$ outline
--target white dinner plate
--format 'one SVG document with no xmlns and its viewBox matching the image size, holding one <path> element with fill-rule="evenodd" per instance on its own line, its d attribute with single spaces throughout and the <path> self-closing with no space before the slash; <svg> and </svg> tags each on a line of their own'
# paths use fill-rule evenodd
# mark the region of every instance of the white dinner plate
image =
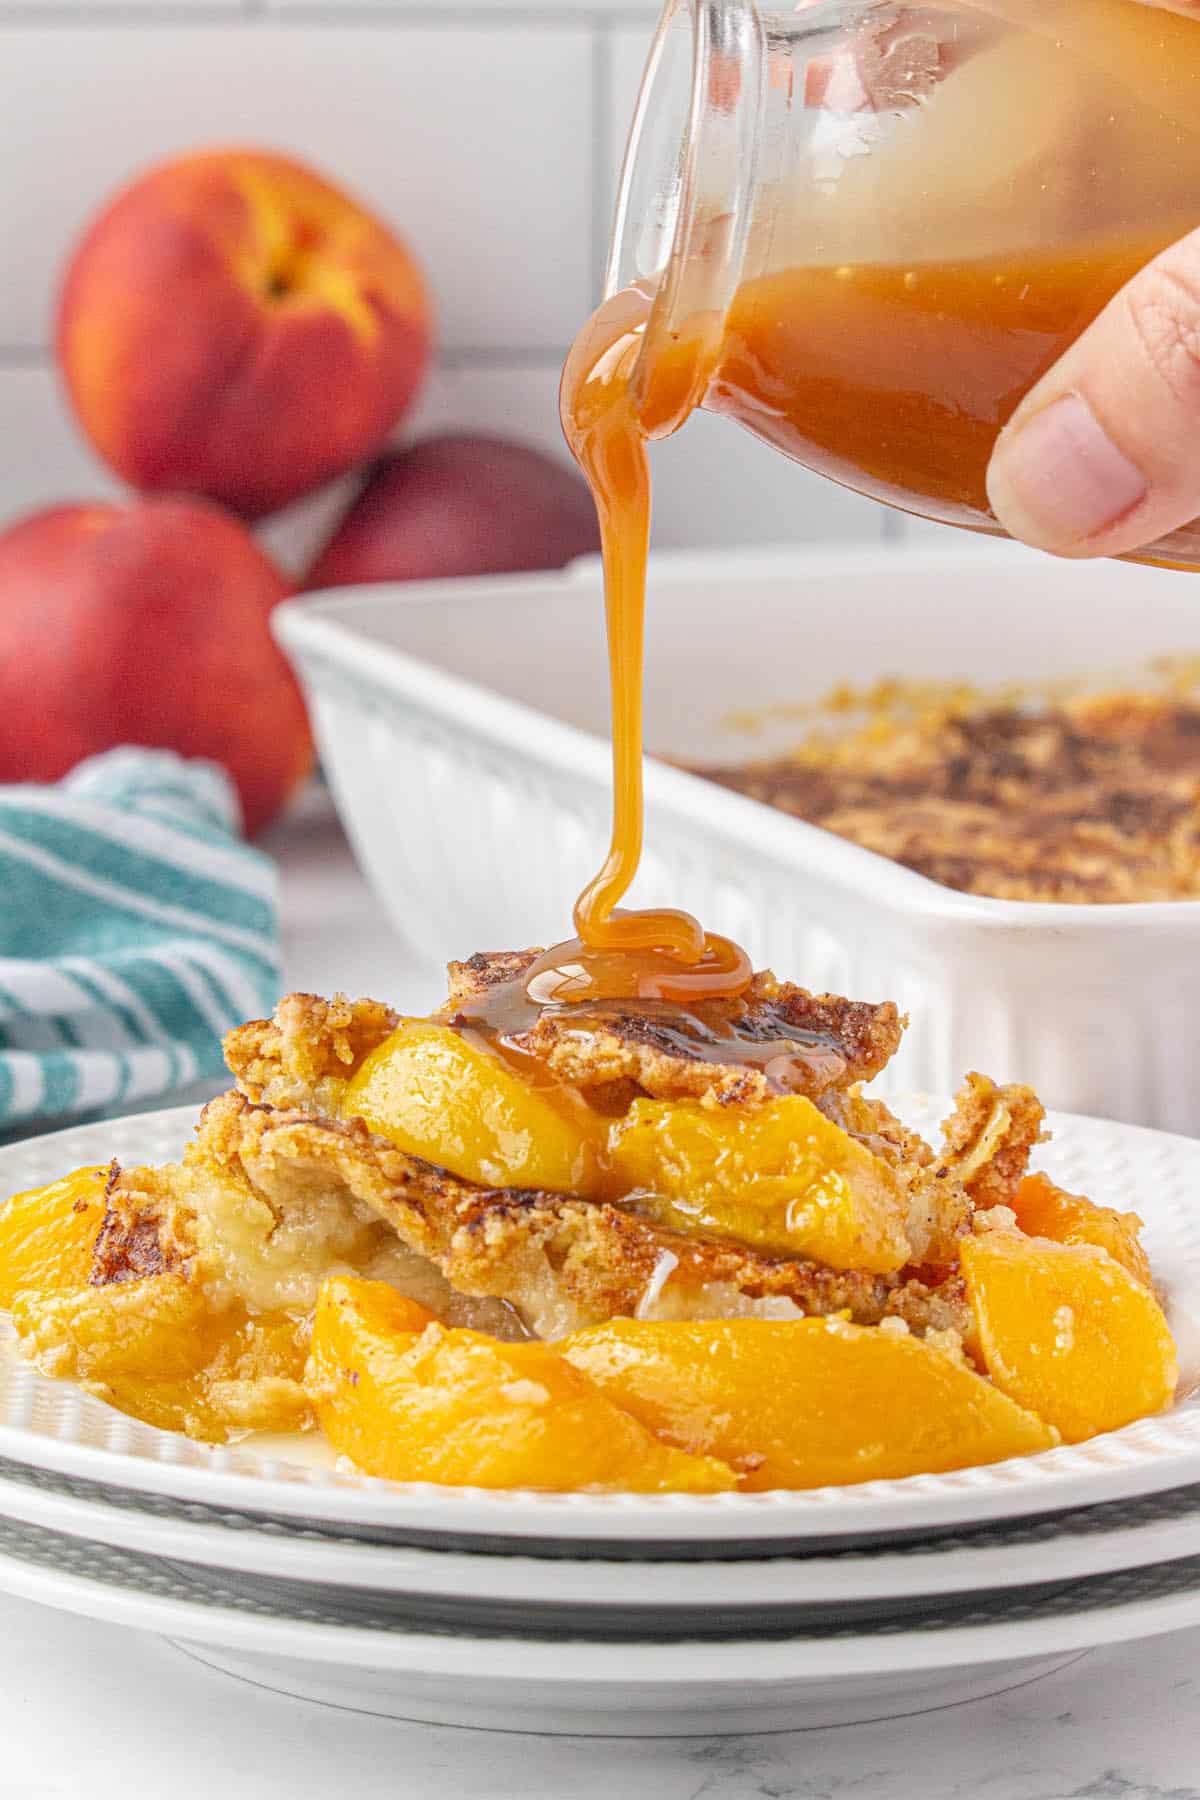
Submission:
<svg viewBox="0 0 1200 1800">
<path fill-rule="evenodd" d="M 359 1607 L 350 1617 L 315 1593 L 298 1602 L 240 1589 L 237 1580 L 178 1568 L 168 1562 L 0 1523 L 0 1592 L 179 1639 L 213 1666 L 282 1691 L 367 1711 L 443 1723 L 523 1730 L 663 1735 L 775 1730 L 893 1716 L 1001 1691 L 1046 1672 L 1092 1647 L 1161 1634 L 1200 1623 L 1200 1559 L 1071 1583 L 1033 1595 L 994 1595 L 869 1629 L 834 1625 L 780 1636 L 592 1642 L 568 1635 L 399 1630 L 390 1616 Z"/>
<path fill-rule="evenodd" d="M 851 1607 L 893 1612 L 919 1601 L 1066 1581 L 1200 1556 L 1200 1488 L 1179 1489 L 1134 1500 L 905 1542 L 797 1556 L 712 1560 L 611 1560 L 466 1553 L 363 1541 L 285 1521 L 266 1521 L 143 1495 L 115 1495 L 113 1490 L 0 1463 L 0 1519 L 253 1580 L 282 1581 L 346 1593 L 350 1604 L 363 1593 L 380 1609 L 394 1602 L 397 1617 L 425 1612 L 476 1622 L 516 1606 L 527 1616 L 567 1611 L 577 1620 L 588 1610 L 592 1636 L 615 1623 L 636 1627 L 638 1611 L 651 1608 L 659 1625 L 708 1609 L 717 1616 L 713 1629 L 732 1629 L 732 1614 L 785 1610 L 844 1614 Z"/>
<path fill-rule="evenodd" d="M 528 1551 L 569 1545 L 573 1555 L 731 1556 L 817 1543 L 917 1534 L 1129 1498 L 1200 1481 L 1197 1327 L 1200 1307 L 1200 1141 L 1066 1114 L 1050 1116 L 1054 1140 L 1039 1151 L 1039 1162 L 1067 1187 L 1109 1205 L 1139 1211 L 1146 1222 L 1145 1243 L 1160 1278 L 1181 1353 L 1181 1400 L 1168 1412 L 1081 1444 L 974 1469 L 793 1493 L 651 1496 L 504 1492 L 389 1483 L 256 1448 L 253 1440 L 216 1449 L 142 1425 L 95 1401 L 70 1384 L 48 1379 L 10 1353 L 0 1358 L 0 1458 L 112 1487 L 225 1509 L 308 1521 L 366 1535 L 477 1551 L 518 1545 Z M 78 1128 L 0 1149 L 0 1194 L 37 1185 L 73 1167 L 117 1157 L 126 1163 L 164 1161 L 179 1153 L 194 1120 L 193 1108 L 177 1109 Z M 930 1135 L 950 1105 L 924 1097 L 895 1103 L 908 1122 Z"/>
</svg>

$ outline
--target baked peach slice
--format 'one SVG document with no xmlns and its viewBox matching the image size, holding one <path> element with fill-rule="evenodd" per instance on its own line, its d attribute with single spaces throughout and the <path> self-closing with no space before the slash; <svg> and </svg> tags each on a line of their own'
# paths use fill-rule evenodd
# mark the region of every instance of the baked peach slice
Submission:
<svg viewBox="0 0 1200 1800">
<path fill-rule="evenodd" d="M 318 1302 L 306 1382 L 320 1425 L 333 1445 L 369 1474 L 397 1480 L 501 1488 L 716 1493 L 735 1486 L 735 1475 L 723 1462 L 668 1446 L 546 1344 L 502 1342 L 471 1330 L 444 1328 L 429 1312 L 383 1283 L 337 1277 L 324 1285 Z"/>
<path fill-rule="evenodd" d="M 84 1286 L 61 1292 L 27 1290 L 15 1300 L 12 1317 L 23 1352 L 49 1375 L 74 1379 L 99 1398 L 146 1423 L 212 1442 L 224 1442 L 234 1430 L 294 1430 L 312 1424 L 311 1410 L 302 1383 L 309 1334 L 307 1321 L 284 1314 L 250 1315 L 240 1303 L 214 1310 L 203 1290 L 177 1271 L 100 1287 Z"/>
<path fill-rule="evenodd" d="M 28 1290 L 43 1294 L 68 1291 L 88 1283 L 95 1242 L 104 1219 L 107 1167 L 83 1167 L 44 1187 L 19 1193 L 11 1198 L 0 1212 L 0 1308 L 11 1309 L 18 1295 Z"/>
<path fill-rule="evenodd" d="M 607 1122 L 596 1117 L 594 1129 L 582 1104 L 576 1117 L 547 1090 L 528 1085 L 500 1059 L 450 1027 L 409 1019 L 368 1055 L 348 1084 L 340 1108 L 343 1117 L 360 1117 L 372 1132 L 466 1180 L 488 1187 L 520 1187 L 591 1196 L 597 1192 L 597 1163 Z"/>
<path fill-rule="evenodd" d="M 696 1103 L 636 1099 L 624 1120 L 612 1127 L 609 1156 L 623 1192 L 639 1194 L 639 1204 L 662 1222 L 683 1230 L 708 1229 L 778 1254 L 814 1259 L 838 1270 L 861 1269 L 885 1275 L 901 1268 L 912 1254 L 905 1230 L 906 1205 L 899 1181 L 890 1166 L 824 1116 L 807 1097 L 783 1096 L 757 1108 L 713 1108 Z"/>
<path fill-rule="evenodd" d="M 1055 1427 L 1065 1441 L 1075 1443 L 1157 1412 L 1170 1403 L 1177 1381 L 1176 1349 L 1167 1321 L 1152 1291 L 1104 1249 L 1092 1243 L 1061 1243 L 1011 1232 L 993 1231 L 962 1241 L 961 1256 L 968 1297 L 976 1316 L 984 1364 L 996 1387 Z"/>
<path fill-rule="evenodd" d="M 1149 1260 L 1139 1238 L 1143 1220 L 1135 1213 L 1108 1209 L 1058 1187 L 1042 1172 L 1024 1177 L 1011 1204 L 1021 1230 L 1027 1235 L 1067 1244 L 1089 1243 L 1104 1249 L 1146 1288 L 1154 1287 Z"/>
<path fill-rule="evenodd" d="M 792 1321 L 738 1320 L 659 1322 L 618 1319 L 576 1333 L 559 1343 L 560 1354 L 659 1437 L 691 1453 L 718 1457 L 739 1471 L 742 1489 L 804 1488 L 939 1471 L 997 1461 L 1054 1446 L 1057 1433 L 978 1374 L 953 1350 L 913 1338 L 901 1326 L 861 1327 L 833 1317 Z"/>
<path fill-rule="evenodd" d="M 309 1320 L 285 1312 L 253 1313 L 240 1301 L 216 1302 L 200 1280 L 180 1270 L 92 1286 L 94 1249 L 106 1212 L 107 1167 L 86 1167 L 42 1188 L 15 1195 L 0 1213 L 0 1305 L 10 1310 L 22 1351 L 48 1374 L 78 1380 L 89 1392 L 144 1422 L 219 1443 L 238 1429 L 289 1430 L 312 1424 L 312 1414 L 301 1383 L 308 1350 Z"/>
</svg>

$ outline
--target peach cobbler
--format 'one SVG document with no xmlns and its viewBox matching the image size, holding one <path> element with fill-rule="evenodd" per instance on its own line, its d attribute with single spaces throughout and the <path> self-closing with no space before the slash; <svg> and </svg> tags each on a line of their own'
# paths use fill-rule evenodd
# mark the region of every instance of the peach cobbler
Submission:
<svg viewBox="0 0 1200 1800">
<path fill-rule="evenodd" d="M 448 1003 L 430 1019 L 403 1018 L 380 1003 L 293 995 L 225 1041 L 236 1087 L 208 1105 L 180 1163 L 162 1168 L 88 1168 L 11 1202 L 0 1217 L 0 1292 L 26 1356 L 141 1419 L 217 1443 L 250 1431 L 317 1428 L 363 1471 L 396 1479 L 494 1487 L 698 1492 L 798 1487 L 968 1466 L 1079 1440 L 1165 1407 L 1175 1388 L 1175 1352 L 1132 1214 L 1109 1211 L 1027 1170 L 1044 1115 L 1032 1091 L 970 1075 L 935 1149 L 863 1090 L 895 1052 L 905 1023 L 894 1007 L 814 994 L 761 973 L 734 999 L 527 1001 L 535 951 L 452 963 Z"/>
</svg>

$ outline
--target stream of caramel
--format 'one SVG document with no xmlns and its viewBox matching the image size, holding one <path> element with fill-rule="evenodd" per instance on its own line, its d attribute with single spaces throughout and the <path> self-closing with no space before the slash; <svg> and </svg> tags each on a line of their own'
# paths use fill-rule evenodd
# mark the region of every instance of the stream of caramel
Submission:
<svg viewBox="0 0 1200 1800">
<path fill-rule="evenodd" d="M 580 896 L 574 911 L 578 939 L 550 949 L 525 979 L 528 994 L 538 1002 L 559 1004 L 614 999 L 685 1002 L 738 995 L 749 985 L 752 967 L 744 951 L 727 939 L 705 932 L 693 916 L 677 909 L 625 910 L 619 907 L 639 868 L 644 835 L 642 702 L 645 592 L 650 522 L 650 482 L 645 431 L 635 403 L 634 377 L 649 312 L 649 300 L 638 289 L 618 293 L 597 311 L 578 339 L 564 368 L 561 417 L 568 442 L 592 489 L 601 528 L 610 673 L 613 758 L 613 826 L 610 850 L 602 868 Z"/>
</svg>

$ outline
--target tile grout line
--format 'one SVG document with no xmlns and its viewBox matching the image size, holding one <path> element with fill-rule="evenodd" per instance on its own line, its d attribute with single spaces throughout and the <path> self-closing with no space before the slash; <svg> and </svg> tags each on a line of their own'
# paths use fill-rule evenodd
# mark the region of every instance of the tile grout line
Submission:
<svg viewBox="0 0 1200 1800">
<path fill-rule="evenodd" d="M 145 6 L 101 3 L 87 7 L 77 4 L 58 4 L 58 0 L 46 0 L 40 4 L 22 4 L 9 0 L 9 4 L 0 4 L 0 29 L 26 30 L 36 27 L 52 31 L 138 27 L 157 29 L 186 26 L 205 28 L 239 26 L 247 17 L 241 0 L 207 0 L 197 5 L 161 3 L 157 0 Z"/>
<path fill-rule="evenodd" d="M 624 25 L 643 25 L 655 18 L 657 7 L 598 12 L 594 6 L 561 6 L 552 11 L 515 6 L 492 9 L 468 5 L 449 7 L 409 6 L 384 0 L 295 0 L 294 4 L 282 5 L 276 0 L 169 0 L 98 0 L 89 6 L 80 0 L 0 0 L 0 28 L 134 26 L 150 29 L 185 24 L 210 25 L 252 22 L 280 28 L 328 27 L 457 30 L 482 28 L 519 31 L 534 29 L 552 33 L 589 28 L 603 33 Z"/>
<path fill-rule="evenodd" d="M 560 368 L 568 352 L 569 345 L 540 347 L 468 346 L 442 350 L 436 358 L 436 366 L 449 371 L 492 368 L 535 369 L 546 367 Z"/>
<path fill-rule="evenodd" d="M 572 4 L 568 0 L 551 8 L 514 4 L 494 8 L 467 3 L 447 6 L 405 5 L 403 0 L 263 0 L 272 16 L 296 16 L 328 15 L 336 19 L 379 19 L 439 26 L 482 25 L 520 28 L 538 27 L 552 30 L 585 26 L 602 29 L 653 22 L 661 10 L 659 0 L 645 0 L 645 4 L 602 9 L 590 3 Z"/>
<path fill-rule="evenodd" d="M 522 371 L 560 368 L 567 353 L 566 346 L 530 347 L 465 346 L 442 350 L 435 359 L 434 368 L 451 372 L 492 369 Z M 0 371 L 28 369 L 52 371 L 55 366 L 55 354 L 51 344 L 0 344 Z"/>
<path fill-rule="evenodd" d="M 270 11 L 278 15 L 328 13 L 341 19 L 349 15 L 370 18 L 385 16 L 391 19 L 439 25 L 484 24 L 526 28 L 533 26 L 552 29 L 585 26 L 602 29 L 654 22 L 661 9 L 658 0 L 647 0 L 646 4 L 599 10 L 595 5 L 566 3 L 544 8 L 516 4 L 495 8 L 466 4 L 441 7 L 404 5 L 402 0 L 314 0 L 265 0 Z"/>
<path fill-rule="evenodd" d="M 429 24 L 485 24 L 551 28 L 589 26 L 602 29 L 653 22 L 661 11 L 660 0 L 602 8 L 583 0 L 576 4 L 563 0 L 551 7 L 514 4 L 496 7 L 472 5 L 469 0 L 447 6 L 406 5 L 400 0 L 312 0 L 264 0 L 269 10 L 276 14 L 330 13 L 340 18 L 349 15 L 419 21 Z"/>
</svg>

